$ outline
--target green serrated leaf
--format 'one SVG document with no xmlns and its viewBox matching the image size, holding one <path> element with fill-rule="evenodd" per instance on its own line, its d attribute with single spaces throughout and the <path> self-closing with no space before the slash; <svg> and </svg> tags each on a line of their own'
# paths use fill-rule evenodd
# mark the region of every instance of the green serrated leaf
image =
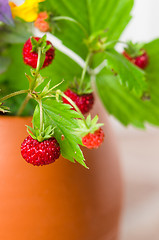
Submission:
<svg viewBox="0 0 159 240">
<path fill-rule="evenodd" d="M 144 128 L 146 122 L 155 125 L 159 126 L 159 90 L 158 92 L 159 86 L 159 80 L 158 82 L 159 74 L 158 64 L 159 58 L 159 39 L 158 39 L 144 46 L 150 58 L 149 66 L 147 67 L 146 72 L 147 81 L 151 99 L 148 101 L 144 101 L 136 96 L 126 88 L 120 84 L 116 77 L 110 72 L 112 71 L 104 70 L 97 76 L 96 81 L 97 90 L 100 97 L 104 105 L 108 112 L 116 117 L 122 124 L 126 126 L 130 124 L 136 127 L 140 128 Z"/>
<path fill-rule="evenodd" d="M 139 97 L 141 97 L 143 93 L 143 92 L 147 90 L 147 85 L 146 81 L 145 72 L 140 69 L 129 61 L 121 54 L 112 49 L 113 50 L 106 51 L 105 56 L 107 60 L 109 68 L 119 76 L 119 80 L 121 84 L 128 88 L 129 90 L 133 90 L 135 94 Z"/>
<path fill-rule="evenodd" d="M 60 145 L 61 151 L 62 156 L 72 162 L 75 160 L 81 164 L 82 165 L 86 167 L 84 160 L 84 157 L 81 150 L 78 144 L 82 145 L 81 140 L 81 138 L 75 135 L 72 130 L 74 128 L 78 128 L 78 126 L 77 122 L 74 118 L 80 118 L 79 114 L 76 112 L 72 110 L 70 110 L 70 106 L 67 105 L 69 104 L 64 104 L 61 102 L 57 102 L 56 100 L 50 99 L 46 99 L 48 100 L 43 101 L 43 114 L 45 126 L 45 128 L 49 126 L 50 125 L 55 128 L 54 133 L 55 138 L 56 138 Z M 39 113 L 39 108 L 38 105 L 34 113 L 33 119 L 34 127 L 35 127 L 39 128 L 40 122 L 39 123 L 40 116 L 39 118 L 40 111 Z M 61 137 L 64 136 L 64 139 Z"/>
<path fill-rule="evenodd" d="M 82 26 L 83 26 L 89 36 L 94 33 L 98 31 L 107 30 L 107 37 L 108 41 L 113 40 L 117 40 L 120 36 L 122 32 L 130 20 L 131 18 L 130 12 L 134 4 L 134 0 L 100 0 L 88 1 L 84 0 L 76 1 L 73 0 L 69 1 L 65 0 L 61 1 L 51 0 L 47 0 L 46 2 L 42 3 L 41 7 L 43 6 L 54 14 L 54 16 L 56 12 L 58 15 L 73 19 L 78 22 Z M 81 27 L 80 29 L 75 22 L 64 21 L 60 21 L 62 22 L 58 22 L 61 31 L 55 31 L 54 35 L 61 39 L 64 45 L 65 45 L 81 56 L 84 60 L 87 57 L 88 50 L 85 44 L 83 44 L 83 41 L 86 37 L 85 32 L 81 31 Z"/>
</svg>

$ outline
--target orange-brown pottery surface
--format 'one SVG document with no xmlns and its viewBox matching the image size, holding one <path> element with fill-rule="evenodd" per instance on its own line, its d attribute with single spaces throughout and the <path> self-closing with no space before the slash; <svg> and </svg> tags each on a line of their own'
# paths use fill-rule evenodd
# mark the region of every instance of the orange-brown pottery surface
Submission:
<svg viewBox="0 0 159 240">
<path fill-rule="evenodd" d="M 85 150 L 84 152 L 89 170 L 76 163 L 74 164 L 60 157 L 56 162 L 47 166 L 39 167 L 35 167 L 25 162 L 20 153 L 20 146 L 27 134 L 25 125 L 29 125 L 32 119 L 28 118 L 5 117 L 0 117 L 0 212 L 0 239 L 5 240 L 63 240 L 117 240 L 121 206 L 121 194 L 122 196 L 121 186 L 122 186 L 118 159 L 111 133 L 109 129 L 108 124 L 105 120 L 105 132 L 106 136 L 104 144 L 97 150 Z M 105 112 L 103 112 L 101 119 L 105 119 Z"/>
</svg>

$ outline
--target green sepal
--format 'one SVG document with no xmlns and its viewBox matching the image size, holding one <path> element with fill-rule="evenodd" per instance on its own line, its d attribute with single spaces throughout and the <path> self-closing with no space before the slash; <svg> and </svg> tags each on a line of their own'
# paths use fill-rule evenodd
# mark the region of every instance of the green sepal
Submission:
<svg viewBox="0 0 159 240">
<path fill-rule="evenodd" d="M 38 52 L 38 42 L 35 38 L 31 37 L 30 40 L 31 40 L 32 48 L 32 52 Z"/>
<path fill-rule="evenodd" d="M 36 135 L 36 133 L 34 129 L 29 126 L 26 125 L 27 129 L 27 131 L 29 134 L 33 139 L 37 139 L 35 135 Z"/>
<path fill-rule="evenodd" d="M 142 55 L 144 51 L 143 46 L 144 48 L 145 43 L 141 43 L 137 42 L 138 43 L 134 43 L 131 41 L 129 41 L 126 43 L 127 45 L 124 49 L 126 52 L 127 53 L 131 56 L 129 57 L 135 58 Z"/>
<path fill-rule="evenodd" d="M 30 38 L 32 46 L 32 52 L 37 52 L 38 54 L 38 49 L 41 48 L 42 50 L 42 54 L 43 54 L 45 55 L 47 51 L 51 48 L 51 47 L 50 43 L 48 46 L 47 43 L 47 38 L 46 33 L 44 36 L 37 41 L 34 37 L 32 37 Z"/>
<path fill-rule="evenodd" d="M 102 126 L 105 124 L 101 123 L 97 123 L 98 121 L 98 115 L 97 115 L 92 119 L 91 120 L 91 115 L 89 114 L 86 119 L 86 123 L 81 119 L 77 119 L 78 124 L 79 128 L 75 129 L 74 130 L 78 136 L 83 137 L 90 133 L 92 133 L 92 134 Z"/>
<path fill-rule="evenodd" d="M 45 140 L 50 139 L 52 136 L 53 138 L 55 126 L 54 129 L 50 124 L 49 126 L 45 128 L 44 125 L 43 123 L 43 128 L 41 132 L 40 129 L 37 128 L 36 130 L 33 125 L 33 128 L 29 126 L 27 126 L 27 131 L 32 138 L 38 140 L 40 142 L 44 141 Z"/>
<path fill-rule="evenodd" d="M 50 80 L 43 89 L 40 94 L 41 97 L 45 96 L 45 94 L 46 96 L 49 90 L 50 86 L 50 84 L 51 80 Z"/>
<path fill-rule="evenodd" d="M 89 76 L 85 76 L 85 80 L 81 87 L 80 86 L 80 80 L 82 79 L 78 78 L 74 78 L 74 79 L 70 84 L 69 88 L 74 92 L 79 95 L 89 94 L 93 92 L 93 90 L 91 86 L 91 81 Z"/>
</svg>

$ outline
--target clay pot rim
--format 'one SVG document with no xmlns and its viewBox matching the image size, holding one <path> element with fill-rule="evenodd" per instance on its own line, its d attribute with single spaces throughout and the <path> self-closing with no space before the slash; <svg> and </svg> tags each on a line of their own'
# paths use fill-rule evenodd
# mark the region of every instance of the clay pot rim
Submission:
<svg viewBox="0 0 159 240">
<path fill-rule="evenodd" d="M 34 116 L 14 116 L 6 115 L 2 115 L 1 114 L 0 119 L 13 119 L 22 120 L 26 119 L 30 119 Z"/>
</svg>

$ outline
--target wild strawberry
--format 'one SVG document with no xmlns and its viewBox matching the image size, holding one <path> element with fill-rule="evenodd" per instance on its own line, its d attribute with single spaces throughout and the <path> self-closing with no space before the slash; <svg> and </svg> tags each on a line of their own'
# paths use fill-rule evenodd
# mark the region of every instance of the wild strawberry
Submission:
<svg viewBox="0 0 159 240">
<path fill-rule="evenodd" d="M 50 30 L 50 27 L 48 22 L 46 21 L 49 17 L 46 11 L 42 12 L 39 13 L 37 18 L 35 22 L 34 21 L 34 26 L 37 28 L 42 32 L 46 32 Z"/>
<path fill-rule="evenodd" d="M 135 58 L 135 66 L 136 64 L 139 68 L 144 69 L 146 68 L 149 62 L 149 58 L 145 50 L 144 53 L 142 55 Z"/>
<path fill-rule="evenodd" d="M 34 139 L 29 135 L 23 142 L 21 145 L 21 152 L 22 156 L 27 162 L 32 164 L 35 166 L 46 165 L 52 163 L 57 159 L 59 158 L 60 154 L 60 147 L 56 139 L 53 137 L 47 140 L 42 141 L 44 142 L 39 142 L 38 140 Z"/>
<path fill-rule="evenodd" d="M 32 45 L 31 38 L 29 38 L 25 43 L 23 49 L 23 59 L 25 64 L 29 65 L 34 68 L 36 68 L 37 64 L 38 56 L 37 47 L 35 51 L 33 51 L 33 47 Z M 51 63 L 54 58 L 55 54 L 55 50 L 51 42 L 50 41 L 46 41 L 47 45 L 51 45 L 51 46 L 47 52 L 46 51 L 46 55 L 43 66 L 41 67 L 43 68 L 47 66 Z M 37 43 L 38 46 L 39 40 L 42 38 L 37 37 L 33 37 L 33 39 L 35 39 Z"/>
<path fill-rule="evenodd" d="M 147 67 L 149 60 L 149 58 L 145 50 L 144 53 L 140 56 L 133 58 L 124 51 L 123 54 L 125 57 L 126 58 L 131 62 L 137 66 L 142 69 L 145 69 Z"/>
<path fill-rule="evenodd" d="M 69 89 L 64 92 L 66 96 L 68 96 L 77 106 L 83 114 L 88 113 L 91 109 L 93 105 L 94 101 L 94 97 L 92 93 L 87 94 L 79 95 L 72 91 L 72 90 Z M 67 104 L 68 104 L 72 105 L 66 100 L 63 96 L 63 102 Z M 73 109 L 75 110 L 74 107 Z"/>
<path fill-rule="evenodd" d="M 89 133 L 85 136 L 82 139 L 82 141 L 83 145 L 90 149 L 97 148 L 101 145 L 104 140 L 104 133 L 102 129 L 100 128 L 93 133 Z"/>
<path fill-rule="evenodd" d="M 142 43 L 133 43 L 130 41 L 128 42 L 127 43 L 127 48 L 126 46 L 124 53 L 123 51 L 123 56 L 129 60 L 131 62 L 137 66 L 142 69 L 145 69 L 147 66 L 149 62 L 149 58 L 148 55 L 144 49 L 143 50 L 144 44 Z"/>
</svg>

